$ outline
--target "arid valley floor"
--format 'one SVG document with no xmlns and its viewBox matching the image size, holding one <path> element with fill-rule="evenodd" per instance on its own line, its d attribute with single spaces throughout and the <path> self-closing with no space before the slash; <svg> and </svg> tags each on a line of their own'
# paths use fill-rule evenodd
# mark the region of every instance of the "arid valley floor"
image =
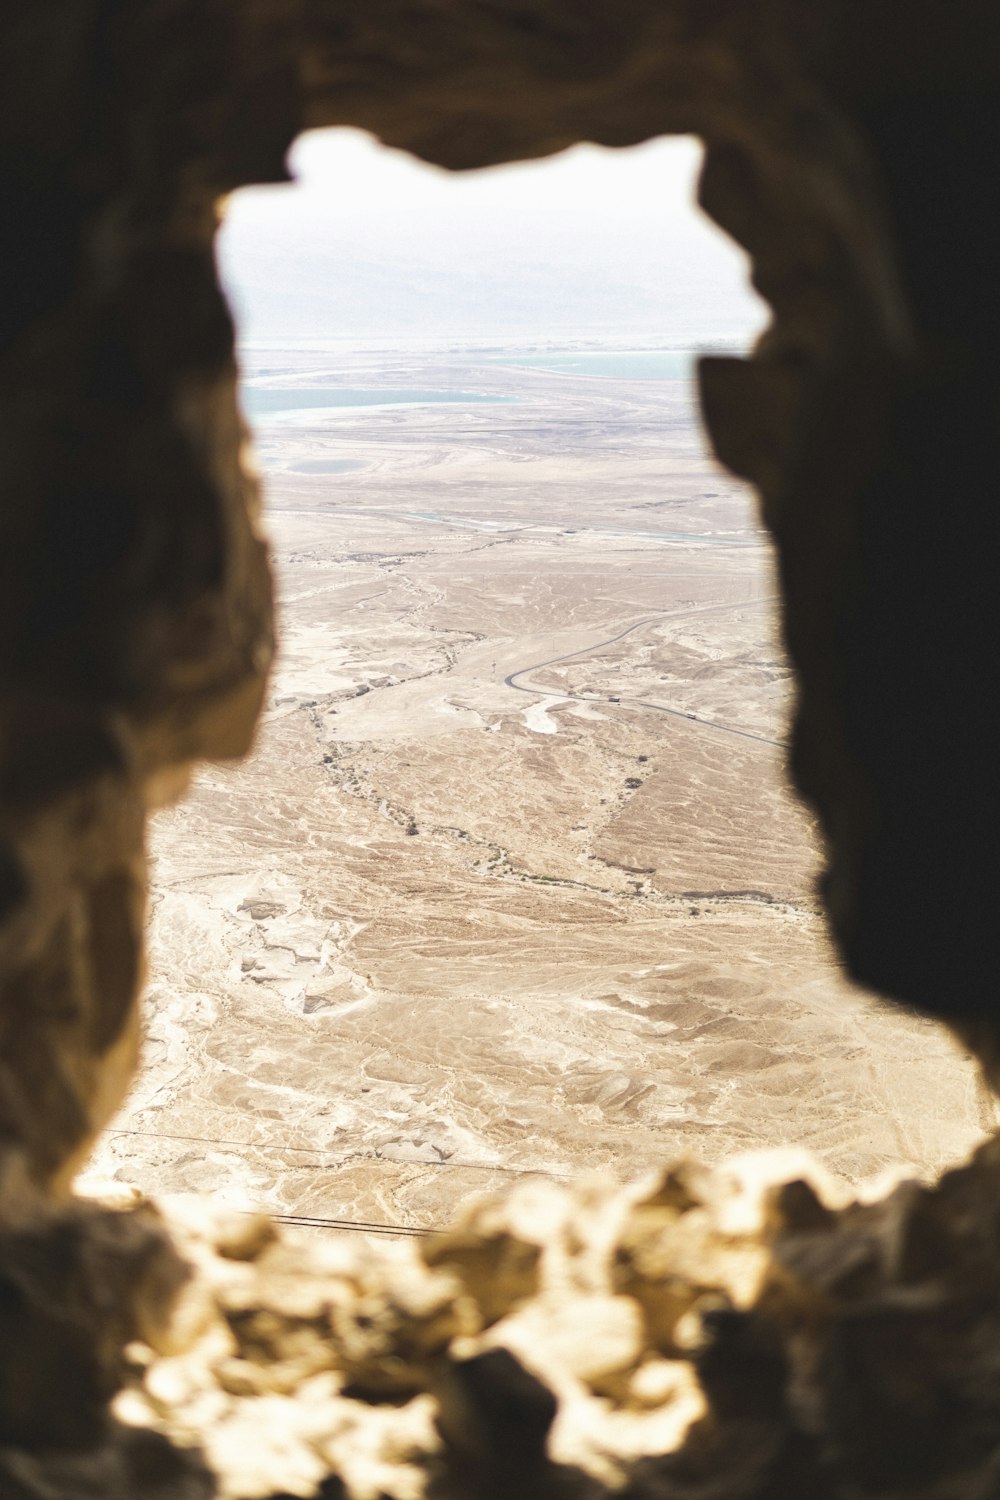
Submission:
<svg viewBox="0 0 1000 1500">
<path fill-rule="evenodd" d="M 97 1150 L 91 1169 L 156 1194 L 208 1191 L 235 1205 L 334 1220 L 421 1227 L 442 1223 L 466 1197 L 524 1174 L 634 1173 L 682 1153 L 712 1160 L 748 1148 L 798 1141 L 853 1180 L 900 1161 L 926 1172 L 963 1153 L 994 1120 L 973 1069 L 940 1029 L 865 999 L 840 979 L 815 902 L 816 847 L 809 820 L 783 786 L 790 676 L 780 650 L 770 554 L 750 498 L 707 458 L 678 356 L 626 360 L 411 351 L 254 353 L 246 366 L 281 592 L 282 648 L 256 753 L 243 767 L 202 770 L 191 797 L 155 820 L 145 1064 L 128 1102 Z"/>
</svg>

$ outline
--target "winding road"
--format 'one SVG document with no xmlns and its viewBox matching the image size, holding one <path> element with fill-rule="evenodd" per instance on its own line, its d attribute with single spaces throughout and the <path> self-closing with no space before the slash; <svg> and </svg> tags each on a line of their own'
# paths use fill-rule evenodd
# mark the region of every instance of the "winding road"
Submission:
<svg viewBox="0 0 1000 1500">
<path fill-rule="evenodd" d="M 509 688 L 537 697 L 576 701 L 586 703 L 608 703 L 610 695 L 576 694 L 566 691 L 557 692 L 526 685 L 517 680 L 546 667 L 557 665 L 577 657 L 591 654 L 623 639 L 635 631 L 670 618 L 684 618 L 708 612 L 730 610 L 742 607 L 746 600 L 736 604 L 709 605 L 681 611 L 667 611 L 637 620 L 613 636 L 562 655 L 521 668 L 505 676 L 504 681 Z M 787 742 L 707 719 L 689 712 L 646 700 L 630 698 L 618 700 L 628 706 L 637 706 L 676 717 L 690 724 L 784 749 Z M 775 597 L 754 602 L 768 603 L 775 601 Z"/>
</svg>

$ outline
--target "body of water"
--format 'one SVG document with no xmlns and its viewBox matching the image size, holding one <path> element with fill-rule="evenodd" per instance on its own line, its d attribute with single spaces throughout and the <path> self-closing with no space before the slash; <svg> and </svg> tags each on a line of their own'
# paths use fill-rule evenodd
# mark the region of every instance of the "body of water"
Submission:
<svg viewBox="0 0 1000 1500">
<path fill-rule="evenodd" d="M 488 363 L 531 368 L 565 374 L 620 379 L 668 380 L 687 379 L 691 377 L 697 354 L 691 351 L 661 350 L 657 351 L 584 351 L 493 355 L 488 357 Z"/>
<path fill-rule="evenodd" d="M 367 461 L 355 459 L 343 459 L 328 458 L 324 459 L 306 460 L 288 466 L 288 472 L 298 474 L 321 475 L 329 475 L 353 472 L 369 467 Z"/>
<path fill-rule="evenodd" d="M 390 389 L 327 387 L 265 387 L 243 386 L 242 399 L 245 412 L 251 418 L 280 413 L 324 409 L 441 403 L 470 404 L 506 404 L 518 399 L 510 396 L 442 389 Z"/>
<path fill-rule="evenodd" d="M 725 547 L 752 547 L 761 545 L 760 538 L 674 531 L 660 531 L 618 528 L 596 525 L 580 525 L 578 521 L 547 518 L 531 522 L 515 520 L 486 518 L 473 518 L 434 512 L 398 512 L 404 519 L 442 524 L 462 529 L 481 531 L 517 531 L 556 527 L 568 534 L 606 535 L 620 537 L 649 539 L 663 542 L 702 543 Z"/>
</svg>

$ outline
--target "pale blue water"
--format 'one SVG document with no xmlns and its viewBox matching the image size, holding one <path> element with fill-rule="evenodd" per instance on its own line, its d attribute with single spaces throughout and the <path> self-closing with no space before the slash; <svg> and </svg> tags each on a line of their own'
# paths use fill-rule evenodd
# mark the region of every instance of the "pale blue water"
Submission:
<svg viewBox="0 0 1000 1500">
<path fill-rule="evenodd" d="M 315 460 L 305 460 L 289 466 L 289 472 L 300 474 L 309 474 L 330 475 L 357 471 L 369 467 L 366 461 L 354 459 L 317 459 Z"/>
<path fill-rule="evenodd" d="M 725 547 L 743 547 L 760 545 L 757 538 L 722 536 L 710 533 L 624 529 L 595 525 L 582 525 L 572 520 L 547 517 L 544 521 L 537 523 L 495 519 L 471 518 L 434 512 L 398 512 L 406 519 L 443 524 L 461 529 L 496 531 L 516 531 L 537 529 L 538 525 L 559 527 L 569 534 L 588 534 L 647 538 L 664 542 L 705 543 Z"/>
<path fill-rule="evenodd" d="M 693 351 L 662 350 L 658 351 L 578 351 L 563 353 L 541 353 L 492 355 L 487 358 L 489 363 L 532 368 L 572 375 L 622 379 L 644 379 L 667 380 L 691 378 L 696 355 Z"/>
<path fill-rule="evenodd" d="M 503 404 L 515 401 L 517 397 L 452 390 L 402 389 L 371 389 L 336 387 L 278 387 L 272 388 L 243 386 L 242 401 L 247 415 L 252 418 L 278 413 L 311 409 L 440 403 L 483 404 Z"/>
</svg>

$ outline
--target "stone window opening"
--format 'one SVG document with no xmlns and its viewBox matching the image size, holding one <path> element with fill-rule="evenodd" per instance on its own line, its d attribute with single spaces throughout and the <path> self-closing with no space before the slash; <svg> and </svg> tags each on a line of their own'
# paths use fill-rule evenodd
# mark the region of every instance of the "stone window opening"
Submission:
<svg viewBox="0 0 1000 1500">
<path fill-rule="evenodd" d="M 287 604 L 258 744 L 244 771 L 202 770 L 185 801 L 153 823 L 147 1061 L 86 1176 L 134 1182 L 157 1194 L 210 1190 L 223 1201 L 311 1223 L 422 1227 L 447 1221 L 459 1203 L 535 1170 L 562 1177 L 590 1167 L 587 1117 L 605 1109 L 610 1154 L 657 1163 L 665 1152 L 664 1123 L 647 1101 L 655 1087 L 675 1114 L 677 1063 L 653 1084 L 662 1037 L 641 1060 L 622 1044 L 629 1002 L 596 1004 L 615 1026 L 598 1027 L 576 992 L 598 995 L 671 954 L 671 932 L 619 930 L 651 882 L 625 868 L 657 859 L 657 851 L 588 853 L 587 821 L 656 774 L 649 756 L 679 754 L 653 711 L 627 730 L 633 754 L 603 722 L 615 768 L 585 763 L 576 796 L 577 839 L 559 831 L 535 853 L 523 829 L 565 792 L 559 748 L 589 732 L 586 720 L 532 719 L 548 697 L 511 690 L 504 676 L 567 642 L 570 668 L 586 672 L 584 643 L 634 627 L 650 653 L 674 621 L 734 618 L 771 637 L 763 534 L 747 489 L 727 481 L 706 453 L 689 391 L 687 352 L 614 356 L 610 380 L 589 345 L 736 343 L 755 318 L 736 254 L 700 220 L 692 198 L 700 152 L 694 142 L 655 143 L 627 155 L 581 151 L 520 174 L 433 175 L 361 140 L 312 137 L 297 151 L 306 180 L 228 202 L 220 257 L 230 300 L 245 327 L 242 397 L 271 509 L 272 562 Z M 362 310 L 328 281 L 401 265 L 409 254 L 418 277 L 434 273 L 415 334 L 392 324 L 369 289 Z M 604 535 L 610 545 L 646 546 L 663 501 L 692 532 L 723 526 L 720 577 L 684 549 L 625 552 L 597 591 L 615 602 L 587 607 Z M 766 878 L 759 868 L 692 863 L 679 848 L 664 886 L 700 891 L 706 917 L 744 886 Z M 560 947 L 559 928 L 581 920 L 569 897 L 588 886 L 609 908 L 583 970 Z M 450 772 L 509 723 L 513 749 L 482 761 L 495 789 L 470 803 Z M 576 1057 L 568 1071 L 553 1073 L 547 1015 L 566 996 Z M 744 775 L 778 779 L 782 751 L 764 744 L 731 774 L 724 796 L 744 797 Z M 492 933 L 509 906 L 532 938 L 522 966 Z M 589 671 L 634 698 L 661 689 L 652 668 L 629 690 L 599 650 Z M 457 404 L 410 409 L 406 385 L 459 395 Z M 277 301 L 275 281 L 307 278 L 316 303 Z M 450 943 L 473 949 L 471 974 L 449 986 Z M 474 638 L 480 628 L 499 638 L 499 654 L 462 674 L 464 653 L 498 654 Z M 518 306 L 516 280 L 548 275 L 547 294 Z M 753 555 L 729 592 L 734 527 Z M 377 888 L 401 862 L 399 918 Z M 657 1008 L 691 999 L 691 973 L 674 993 L 651 994 Z M 639 406 L 622 404 L 621 374 L 641 378 Z M 424 1054 L 421 1034 L 450 1038 L 439 1064 Z M 580 200 L 582 173 L 607 206 L 600 216 Z M 452 310 L 462 295 L 495 302 L 485 315 Z M 646 296 L 641 317 L 620 288 L 633 275 Z M 730 710 L 737 731 L 785 733 Z M 359 889 L 351 874 L 367 842 L 376 850 Z M 566 569 L 570 579 L 545 612 L 537 603 Z M 501 546 L 485 551 L 494 508 Z M 627 474 L 626 441 L 646 468 Z M 529 1023 L 515 1054 L 503 1036 Z M 570 281 L 551 324 L 559 274 Z M 570 483 L 552 484 L 561 453 Z M 672 248 L 676 265 L 665 279 L 659 264 Z M 661 185 L 666 208 L 645 205 Z M 463 405 L 469 387 L 486 406 Z M 443 541 L 431 523 L 443 507 Z M 801 894 L 813 904 L 808 866 Z"/>
</svg>

